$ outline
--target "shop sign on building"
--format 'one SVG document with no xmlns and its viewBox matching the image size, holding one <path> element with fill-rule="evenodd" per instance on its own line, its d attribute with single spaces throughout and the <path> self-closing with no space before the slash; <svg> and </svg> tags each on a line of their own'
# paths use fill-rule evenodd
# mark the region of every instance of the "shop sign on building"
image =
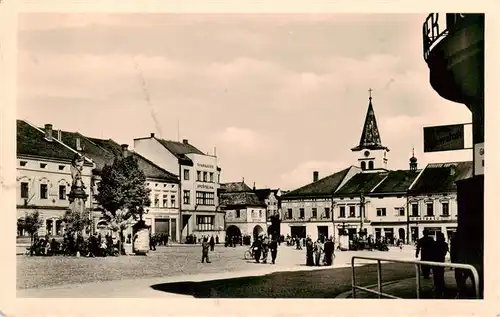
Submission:
<svg viewBox="0 0 500 317">
<path fill-rule="evenodd" d="M 453 124 L 455 125 L 436 126 L 428 127 L 424 127 L 424 152 L 435 152 L 455 150 L 460 150 L 464 149 L 465 141 L 464 124 Z"/>
</svg>

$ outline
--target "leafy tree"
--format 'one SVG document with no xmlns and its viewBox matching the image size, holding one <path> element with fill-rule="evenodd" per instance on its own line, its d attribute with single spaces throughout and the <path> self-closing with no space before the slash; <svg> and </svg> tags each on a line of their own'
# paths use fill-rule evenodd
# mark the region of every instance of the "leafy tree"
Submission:
<svg viewBox="0 0 500 317">
<path fill-rule="evenodd" d="M 31 247 L 33 246 L 34 236 L 42 226 L 43 224 L 43 220 L 41 219 L 38 211 L 33 211 L 33 212 L 25 214 L 25 218 L 23 222 L 23 229 L 26 231 L 30 234 L 31 242 Z"/>
<path fill-rule="evenodd" d="M 135 157 L 130 155 L 125 157 L 117 157 L 111 166 L 107 165 L 102 169 L 101 180 L 97 186 L 98 192 L 95 198 L 106 211 L 105 217 L 112 226 L 120 232 L 120 242 L 123 242 L 123 232 L 128 226 L 130 218 L 142 220 L 143 215 L 145 212 L 144 207 L 149 206 L 151 202 L 149 197 L 150 193 L 150 189 L 145 186 L 146 178 L 143 172 L 139 167 Z"/>
<path fill-rule="evenodd" d="M 77 211 L 67 210 L 63 217 L 63 221 L 67 230 L 71 233 L 80 233 L 91 225 L 91 221 L 88 216 L 87 212 L 83 211 L 84 212 Z"/>
</svg>

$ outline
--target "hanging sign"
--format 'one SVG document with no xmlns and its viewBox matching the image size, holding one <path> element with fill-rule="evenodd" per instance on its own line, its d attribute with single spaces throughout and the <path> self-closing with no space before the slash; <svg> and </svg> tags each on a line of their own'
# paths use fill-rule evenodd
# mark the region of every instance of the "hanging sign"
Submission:
<svg viewBox="0 0 500 317">
<path fill-rule="evenodd" d="M 464 124 L 456 124 L 454 125 L 436 126 L 428 127 L 424 127 L 424 152 L 435 152 L 455 150 L 460 150 L 464 149 L 464 141 L 465 137 L 464 128 Z"/>
<path fill-rule="evenodd" d="M 474 145 L 474 167 L 475 175 L 484 175 L 484 143 L 479 143 Z"/>
</svg>

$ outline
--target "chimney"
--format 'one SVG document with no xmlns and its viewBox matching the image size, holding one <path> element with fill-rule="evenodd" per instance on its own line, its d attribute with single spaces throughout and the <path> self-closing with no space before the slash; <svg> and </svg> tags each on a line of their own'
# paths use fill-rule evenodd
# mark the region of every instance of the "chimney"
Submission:
<svg viewBox="0 0 500 317">
<path fill-rule="evenodd" d="M 183 140 L 183 144 L 188 144 L 188 139 L 183 139 L 182 142 Z"/>
<path fill-rule="evenodd" d="M 128 155 L 128 144 L 123 144 L 121 145 L 122 151 L 122 153 L 123 157 L 127 157 Z"/>
<path fill-rule="evenodd" d="M 255 181 L 253 184 L 253 190 L 255 191 L 256 190 Z"/>
<path fill-rule="evenodd" d="M 45 137 L 48 141 L 52 141 L 53 139 L 52 131 L 53 127 L 53 125 L 51 124 L 45 124 Z"/>
<path fill-rule="evenodd" d="M 155 133 L 151 133 L 150 136 L 152 138 L 156 137 L 155 136 Z"/>
<path fill-rule="evenodd" d="M 78 151 L 82 151 L 81 142 L 81 141 L 79 137 L 76 137 L 76 150 Z"/>
<path fill-rule="evenodd" d="M 62 138 L 62 134 L 61 130 L 57 130 L 57 138 L 60 142 Z"/>
<path fill-rule="evenodd" d="M 313 174 L 313 182 L 317 182 L 319 178 L 319 173 L 318 171 L 314 171 Z"/>
</svg>

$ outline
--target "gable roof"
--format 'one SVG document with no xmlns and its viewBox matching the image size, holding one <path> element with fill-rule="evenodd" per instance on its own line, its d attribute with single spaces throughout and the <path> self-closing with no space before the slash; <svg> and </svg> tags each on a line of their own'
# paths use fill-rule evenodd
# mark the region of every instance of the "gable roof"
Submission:
<svg viewBox="0 0 500 317">
<path fill-rule="evenodd" d="M 427 165 L 416 182 L 409 191 L 410 194 L 431 193 L 439 193 L 456 191 L 457 189 L 455 182 L 464 179 L 472 177 L 473 165 L 473 161 L 465 161 L 463 162 L 431 163 Z"/>
<path fill-rule="evenodd" d="M 252 191 L 258 196 L 260 200 L 265 201 L 270 195 L 272 192 L 276 197 L 278 200 L 279 198 L 277 195 L 277 194 L 279 190 L 277 189 L 264 188 L 262 189 L 256 189 Z"/>
<path fill-rule="evenodd" d="M 53 138 L 53 141 L 49 141 L 45 139 L 45 132 L 41 129 L 35 127 L 23 120 L 17 120 L 16 125 L 17 135 L 16 139 L 17 149 L 17 156 L 29 156 L 67 161 L 72 161 L 77 154 L 77 153 L 73 151 Z M 87 165 L 90 163 L 86 162 L 84 163 Z"/>
<path fill-rule="evenodd" d="M 261 201 L 255 193 L 251 192 L 224 192 L 220 194 L 220 204 L 225 208 L 229 207 L 233 207 L 240 206 L 240 207 L 247 206 L 260 206 L 264 207 L 267 205 L 262 201 Z"/>
<path fill-rule="evenodd" d="M 370 194 L 377 194 L 400 193 L 406 193 L 415 180 L 418 176 L 421 170 L 412 171 L 410 170 L 397 170 L 395 171 L 390 171 L 384 179 L 374 188 Z"/>
<path fill-rule="evenodd" d="M 221 191 L 228 192 L 235 192 L 252 191 L 252 189 L 246 184 L 245 184 L 243 180 L 242 182 L 235 182 L 225 183 L 221 183 L 220 186 Z"/>
<path fill-rule="evenodd" d="M 179 181 L 178 176 L 171 173 L 163 169 L 149 160 L 139 154 L 135 152 L 129 151 L 137 160 L 139 168 L 142 170 L 147 178 L 155 178 L 165 180 L 169 182 L 174 182 L 178 183 Z"/>
<path fill-rule="evenodd" d="M 366 194 L 373 190 L 388 174 L 387 170 L 382 172 L 370 173 L 359 173 L 355 175 L 350 179 L 340 188 L 335 192 L 335 196 L 339 197 L 343 197 L 358 196 L 361 194 Z"/>
<path fill-rule="evenodd" d="M 338 186 L 340 185 L 351 168 L 351 167 L 345 169 L 335 173 L 299 188 L 291 191 L 283 195 L 281 199 L 289 199 L 305 197 L 319 197 L 330 196 L 336 191 Z"/>
</svg>

